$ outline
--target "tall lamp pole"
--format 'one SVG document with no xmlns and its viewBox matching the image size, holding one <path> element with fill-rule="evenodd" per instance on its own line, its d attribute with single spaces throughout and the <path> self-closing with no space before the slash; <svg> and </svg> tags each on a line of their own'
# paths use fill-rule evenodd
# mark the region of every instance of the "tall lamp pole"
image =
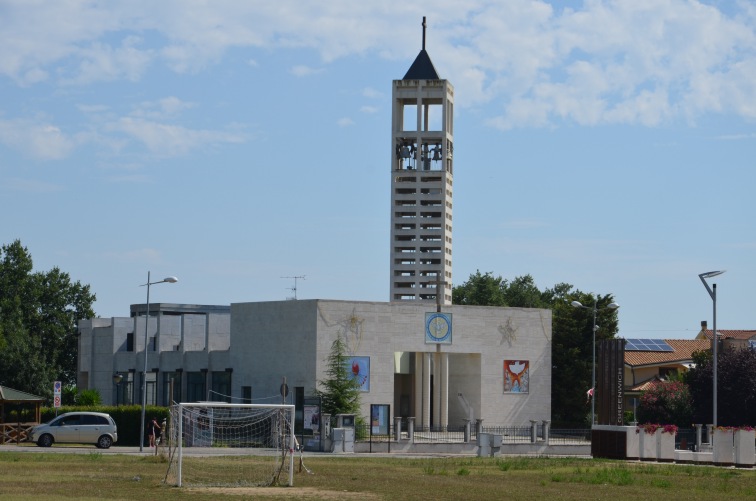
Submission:
<svg viewBox="0 0 756 501">
<path fill-rule="evenodd" d="M 711 278 L 723 274 L 725 270 L 713 271 L 700 274 L 698 275 L 707 290 L 713 302 L 713 331 L 712 342 L 713 346 L 712 350 L 713 354 L 713 426 L 715 430 L 717 426 L 717 362 L 718 340 L 716 324 L 716 283 L 712 284 L 711 288 L 706 281 L 707 278 Z"/>
<path fill-rule="evenodd" d="M 142 452 L 143 448 L 145 432 L 145 427 L 147 387 L 146 382 L 148 358 L 148 331 L 150 295 L 150 286 L 155 284 L 164 283 L 174 283 L 178 281 L 177 277 L 169 276 L 162 280 L 154 282 L 150 282 L 150 273 L 148 270 L 148 279 L 147 283 L 140 286 L 147 286 L 147 300 L 145 316 L 144 353 L 144 364 L 142 378 L 142 406 L 141 413 L 140 444 L 139 450 Z"/>
<path fill-rule="evenodd" d="M 591 389 L 593 393 L 591 397 L 591 428 L 595 423 L 595 418 L 596 374 L 596 332 L 598 327 L 596 323 L 597 312 L 600 310 L 611 309 L 613 310 L 619 308 L 619 304 L 612 302 L 604 308 L 598 308 L 597 305 L 598 297 L 595 297 L 593 307 L 585 306 L 578 301 L 572 301 L 571 304 L 573 307 L 586 309 L 592 311 L 593 322 L 592 323 L 592 376 Z"/>
</svg>

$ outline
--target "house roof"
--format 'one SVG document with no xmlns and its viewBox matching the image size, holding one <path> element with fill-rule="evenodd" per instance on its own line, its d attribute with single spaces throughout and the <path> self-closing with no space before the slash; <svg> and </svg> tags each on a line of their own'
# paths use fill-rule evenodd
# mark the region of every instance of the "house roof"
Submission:
<svg viewBox="0 0 756 501">
<path fill-rule="evenodd" d="M 643 382 L 627 388 L 625 388 L 625 392 L 641 392 L 646 391 L 660 384 L 665 383 L 657 375 L 651 379 L 647 380 Z"/>
<path fill-rule="evenodd" d="M 30 402 L 43 401 L 46 400 L 42 397 L 31 394 L 18 390 L 3 386 L 0 386 L 0 401 L 11 402 Z"/>
<path fill-rule="evenodd" d="M 720 339 L 727 339 L 748 340 L 756 338 L 756 330 L 725 330 L 717 329 L 717 334 Z M 704 337 L 710 341 L 713 337 L 713 330 L 709 329 L 702 329 L 698 336 L 699 337 Z"/>
<path fill-rule="evenodd" d="M 634 367 L 652 365 L 657 365 L 674 362 L 681 363 L 692 360 L 692 354 L 697 351 L 710 349 L 710 342 L 705 339 L 681 340 L 676 340 L 668 339 L 664 341 L 674 350 L 665 352 L 657 351 L 625 351 L 624 358 L 625 364 Z"/>
</svg>

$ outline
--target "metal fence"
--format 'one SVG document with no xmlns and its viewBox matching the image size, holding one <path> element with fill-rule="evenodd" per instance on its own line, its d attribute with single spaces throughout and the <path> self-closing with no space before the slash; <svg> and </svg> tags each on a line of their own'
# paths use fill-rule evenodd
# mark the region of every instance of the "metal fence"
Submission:
<svg viewBox="0 0 756 501">
<path fill-rule="evenodd" d="M 394 442 L 398 439 L 402 441 L 410 440 L 415 444 L 433 444 L 476 442 L 478 431 L 475 426 L 471 426 L 466 430 L 464 426 L 450 426 L 445 429 L 433 427 L 414 426 L 411 434 L 405 421 L 397 431 L 394 425 L 388 426 L 388 432 L 383 434 L 373 433 L 374 429 L 368 424 L 355 428 L 356 442 L 387 443 Z M 553 429 L 540 423 L 535 423 L 531 426 L 507 426 L 481 427 L 480 433 L 492 434 L 501 436 L 502 444 L 515 444 L 539 442 L 547 442 L 552 445 L 587 445 L 591 443 L 591 429 Z M 679 428 L 675 438 L 675 449 L 696 451 L 697 447 L 696 428 Z M 709 438 L 705 426 L 702 431 L 702 444 L 708 444 Z"/>
<path fill-rule="evenodd" d="M 471 426 L 466 432 L 465 426 L 450 426 L 445 429 L 433 427 L 414 427 L 411 434 L 405 422 L 400 428 L 398 434 L 395 426 L 388 426 L 388 433 L 373 433 L 374 429 L 368 424 L 357 427 L 355 431 L 356 441 L 361 442 L 381 443 L 402 440 L 410 440 L 414 443 L 454 443 L 477 442 L 477 431 L 475 426 Z M 539 423 L 532 426 L 508 426 L 482 427 L 479 432 L 489 434 L 500 435 L 504 444 L 528 443 L 546 441 L 553 444 L 582 445 L 590 443 L 591 429 L 550 429 Z M 470 433 L 467 438 L 466 433 Z"/>
</svg>

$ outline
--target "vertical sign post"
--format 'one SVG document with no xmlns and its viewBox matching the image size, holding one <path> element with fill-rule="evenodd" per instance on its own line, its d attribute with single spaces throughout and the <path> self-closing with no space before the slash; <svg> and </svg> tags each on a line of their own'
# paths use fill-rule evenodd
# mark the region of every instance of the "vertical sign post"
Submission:
<svg viewBox="0 0 756 501">
<path fill-rule="evenodd" d="M 61 381 L 55 381 L 54 384 L 54 406 L 56 410 L 56 417 L 57 415 L 57 409 L 61 407 L 61 403 L 62 385 Z"/>
</svg>

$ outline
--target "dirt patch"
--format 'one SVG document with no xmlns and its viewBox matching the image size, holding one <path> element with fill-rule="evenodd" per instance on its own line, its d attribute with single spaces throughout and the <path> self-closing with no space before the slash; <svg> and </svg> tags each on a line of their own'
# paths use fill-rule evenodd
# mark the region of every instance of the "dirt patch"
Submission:
<svg viewBox="0 0 756 501">
<path fill-rule="evenodd" d="M 187 493 L 206 493 L 210 492 L 225 495 L 241 495 L 248 496 L 253 495 L 271 497 L 286 497 L 298 499 L 303 498 L 337 500 L 345 500 L 360 499 L 364 500 L 379 499 L 381 497 L 372 493 L 325 490 L 321 490 L 309 487 L 241 487 L 237 488 L 215 487 L 209 487 L 207 488 L 196 488 L 186 489 Z"/>
</svg>

